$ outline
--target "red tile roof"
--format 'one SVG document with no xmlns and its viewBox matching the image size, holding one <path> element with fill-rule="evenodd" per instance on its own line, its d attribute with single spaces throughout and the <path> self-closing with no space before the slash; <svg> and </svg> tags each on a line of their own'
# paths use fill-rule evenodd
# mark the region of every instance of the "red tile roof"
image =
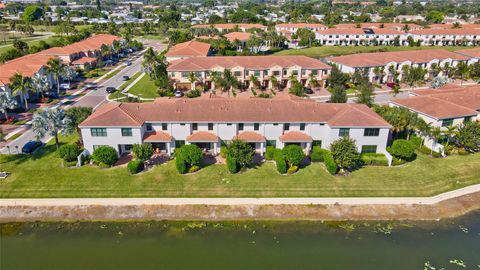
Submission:
<svg viewBox="0 0 480 270">
<path fill-rule="evenodd" d="M 472 28 L 461 28 L 459 29 L 422 29 L 418 30 L 410 31 L 411 34 L 418 35 L 453 35 L 457 36 L 466 35 L 475 35 L 480 36 L 480 29 Z"/>
<path fill-rule="evenodd" d="M 479 47 L 475 47 L 477 48 L 465 49 L 456 51 L 454 52 L 458 53 L 474 58 L 480 58 L 480 49 Z"/>
<path fill-rule="evenodd" d="M 242 131 L 244 132 L 240 132 L 234 139 L 242 140 L 248 142 L 265 142 L 266 140 L 264 136 L 256 132 L 252 131 Z"/>
<path fill-rule="evenodd" d="M 237 26 L 240 28 L 251 29 L 253 28 L 266 29 L 267 27 L 261 24 L 257 24 L 237 23 L 227 23 L 223 24 L 205 24 L 195 25 L 191 27 L 194 28 L 209 28 L 213 26 L 215 28 L 217 28 L 225 30 L 234 29 L 236 25 Z"/>
<path fill-rule="evenodd" d="M 252 35 L 251 33 L 245 32 L 230 32 L 230 33 L 223 35 L 231 42 L 232 42 L 236 40 L 243 41 L 247 41 Z"/>
<path fill-rule="evenodd" d="M 62 47 L 56 47 L 45 50 L 40 53 L 47 55 L 69 55 L 81 52 L 100 50 L 102 45 L 112 45 L 114 40 L 120 40 L 121 38 L 117 36 L 106 34 L 100 34 L 93 36 L 78 42 L 73 43 L 69 45 Z"/>
<path fill-rule="evenodd" d="M 433 24 L 428 26 L 430 27 L 428 28 L 433 29 L 451 29 L 455 26 L 452 24 Z M 460 24 L 460 29 L 480 29 L 480 24 Z"/>
<path fill-rule="evenodd" d="M 145 142 L 171 142 L 172 140 L 172 136 L 169 134 L 165 132 L 161 131 L 155 131 L 153 132 L 147 132 L 145 133 L 143 138 Z"/>
<path fill-rule="evenodd" d="M 280 141 L 285 142 L 311 142 L 313 141 L 311 137 L 308 135 L 302 132 L 296 131 L 291 131 L 285 133 L 279 137 Z"/>
<path fill-rule="evenodd" d="M 89 63 L 93 63 L 97 61 L 97 58 L 87 57 L 83 57 L 81 58 L 76 60 L 71 63 L 74 65 L 78 65 Z"/>
<path fill-rule="evenodd" d="M 316 23 L 286 23 L 282 24 L 278 24 L 274 26 L 276 27 L 289 28 L 328 28 L 325 25 Z"/>
<path fill-rule="evenodd" d="M 359 28 L 364 28 L 383 29 L 391 29 L 398 30 L 400 31 L 406 24 L 404 23 L 361 23 Z M 357 28 L 357 24 L 349 23 L 351 24 L 345 23 L 347 24 L 338 24 L 333 27 L 339 29 L 352 28 Z M 419 29 L 423 28 L 422 26 L 410 23 L 407 23 L 410 29 Z M 382 27 L 383 24 L 383 28 Z"/>
<path fill-rule="evenodd" d="M 464 61 L 471 59 L 469 57 L 442 49 L 438 49 L 436 50 L 424 50 L 410 51 L 388 52 L 366 53 L 355 54 L 335 57 L 330 58 L 329 61 L 351 67 L 363 67 L 384 66 L 390 62 L 399 63 L 409 61 L 413 63 L 426 63 L 436 59 L 440 60 L 449 59 Z"/>
<path fill-rule="evenodd" d="M 204 131 L 199 131 L 187 136 L 186 140 L 189 142 L 218 142 L 219 140 L 218 136 L 210 132 Z"/>
<path fill-rule="evenodd" d="M 189 58 L 174 62 L 168 67 L 168 71 L 198 71 L 209 70 L 215 67 L 221 67 L 230 69 L 236 67 L 243 67 L 249 69 L 267 69 L 277 65 L 285 68 L 295 66 L 299 66 L 306 69 L 330 69 L 331 67 L 319 60 L 303 56 L 217 56 L 215 57 L 203 57 Z"/>
<path fill-rule="evenodd" d="M 170 48 L 166 54 L 165 54 L 167 57 L 180 56 L 196 57 L 207 56 L 211 46 L 207 43 L 196 41 L 190 41 L 186 42 L 177 44 Z"/>
<path fill-rule="evenodd" d="M 101 106 L 79 126 L 85 127 L 94 126 L 140 126 L 147 122 L 173 122 L 180 123 L 203 122 L 230 122 L 251 123 L 260 122 L 269 123 L 298 122 L 327 123 L 331 126 L 354 127 L 358 126 L 381 127 L 390 128 L 389 124 L 365 105 L 359 104 L 348 104 L 320 103 L 307 99 L 285 98 L 259 99 L 240 99 L 214 98 L 180 99 L 158 98 L 152 103 L 111 103 Z"/>
<path fill-rule="evenodd" d="M 467 116 L 474 116 L 479 114 L 478 110 L 480 110 L 480 87 L 471 87 L 461 90 L 449 91 L 446 89 L 445 91 L 437 90 L 439 93 L 392 100 L 392 103 L 406 107 L 412 110 L 429 116 L 438 119 L 443 119 Z"/>
</svg>

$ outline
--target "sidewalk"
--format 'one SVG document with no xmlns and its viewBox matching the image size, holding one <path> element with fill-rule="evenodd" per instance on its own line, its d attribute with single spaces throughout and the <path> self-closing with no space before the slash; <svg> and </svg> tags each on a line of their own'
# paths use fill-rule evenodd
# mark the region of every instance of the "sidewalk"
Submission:
<svg viewBox="0 0 480 270">
<path fill-rule="evenodd" d="M 186 205 L 227 205 L 231 206 L 252 205 L 349 205 L 353 206 L 370 205 L 434 205 L 452 199 L 480 192 L 480 184 L 478 184 L 429 197 L 356 197 L 304 198 L 64 198 L 18 199 L 0 199 L 0 207 L 13 206 L 112 206 L 128 206 L 151 205 L 173 205 L 177 206 Z"/>
</svg>

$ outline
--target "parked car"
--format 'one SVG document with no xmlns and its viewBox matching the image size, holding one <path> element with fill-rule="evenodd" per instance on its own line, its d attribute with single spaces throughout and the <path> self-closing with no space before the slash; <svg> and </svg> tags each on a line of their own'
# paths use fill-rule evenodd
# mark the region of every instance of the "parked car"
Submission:
<svg viewBox="0 0 480 270">
<path fill-rule="evenodd" d="M 50 98 L 58 98 L 58 93 L 55 91 L 48 91 L 44 93 L 44 96 Z"/>
<path fill-rule="evenodd" d="M 68 90 L 72 89 L 72 87 L 70 83 L 61 83 L 60 86 L 60 88 L 64 90 Z"/>
<path fill-rule="evenodd" d="M 183 92 L 178 90 L 174 92 L 175 97 L 182 97 L 183 96 Z"/>
<path fill-rule="evenodd" d="M 399 87 L 399 85 L 400 84 L 391 82 L 386 84 L 388 86 L 386 87 L 392 88 Z"/>
<path fill-rule="evenodd" d="M 123 80 L 126 81 L 130 80 L 130 77 L 125 75 L 124 77 L 123 75 Z"/>
<path fill-rule="evenodd" d="M 86 89 L 95 89 L 96 88 L 96 84 L 94 83 L 87 83 L 85 86 Z"/>
<path fill-rule="evenodd" d="M 28 141 L 22 148 L 22 153 L 27 154 L 31 154 L 33 153 L 43 145 L 44 144 L 40 141 Z"/>
<path fill-rule="evenodd" d="M 116 90 L 116 88 L 114 87 L 107 87 L 106 90 L 107 93 L 114 93 Z"/>
<path fill-rule="evenodd" d="M 130 66 L 132 64 L 131 61 L 125 61 L 124 63 L 126 66 Z"/>
</svg>

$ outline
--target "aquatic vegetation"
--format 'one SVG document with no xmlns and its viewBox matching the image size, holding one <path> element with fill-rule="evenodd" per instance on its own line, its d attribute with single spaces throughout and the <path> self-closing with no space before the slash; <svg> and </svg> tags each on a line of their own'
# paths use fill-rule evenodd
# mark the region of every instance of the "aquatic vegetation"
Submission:
<svg viewBox="0 0 480 270">
<path fill-rule="evenodd" d="M 388 235 L 392 234 L 394 226 L 392 225 L 394 224 L 388 224 L 385 226 L 380 225 L 382 224 L 377 224 L 375 228 L 374 232 L 378 233 L 382 233 L 386 235 Z"/>
<path fill-rule="evenodd" d="M 468 228 L 464 227 L 460 225 L 459 226 L 460 230 L 464 232 L 464 233 L 468 233 L 469 232 Z"/>
<path fill-rule="evenodd" d="M 424 270 L 436 270 L 436 268 L 431 265 L 430 262 L 431 261 L 428 261 L 424 263 Z"/>
<path fill-rule="evenodd" d="M 208 225 L 204 222 L 191 222 L 186 225 L 186 227 L 189 229 L 199 229 L 204 228 Z"/>
<path fill-rule="evenodd" d="M 449 260 L 449 263 L 452 264 L 459 266 L 463 268 L 466 268 L 466 265 L 463 260 L 455 259 Z"/>
<path fill-rule="evenodd" d="M 108 227 L 104 224 L 103 224 L 101 225 L 100 226 L 101 229 L 105 229 Z"/>
<path fill-rule="evenodd" d="M 223 184 L 229 184 L 230 183 L 230 179 L 224 178 L 223 178 L 219 181 Z"/>
<path fill-rule="evenodd" d="M 26 223 L 8 223 L 4 224 L 0 224 L 0 236 L 9 236 L 17 234 L 22 228 L 25 224 Z"/>
</svg>

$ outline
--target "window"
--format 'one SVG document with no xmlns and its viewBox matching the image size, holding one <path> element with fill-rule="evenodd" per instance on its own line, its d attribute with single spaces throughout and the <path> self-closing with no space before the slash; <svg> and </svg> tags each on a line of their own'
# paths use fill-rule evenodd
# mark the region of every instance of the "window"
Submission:
<svg viewBox="0 0 480 270">
<path fill-rule="evenodd" d="M 300 123 L 300 130 L 302 131 L 306 130 L 305 129 L 306 124 L 304 123 Z"/>
<path fill-rule="evenodd" d="M 465 117 L 463 122 L 466 123 L 471 122 L 472 118 L 471 116 L 467 116 L 469 117 Z"/>
<path fill-rule="evenodd" d="M 301 70 L 301 72 L 302 76 L 306 75 L 306 70 Z"/>
<path fill-rule="evenodd" d="M 213 125 L 214 127 L 213 123 L 208 123 L 208 130 L 211 130 L 209 131 L 213 130 Z"/>
<path fill-rule="evenodd" d="M 198 130 L 198 123 L 192 123 L 192 130 Z"/>
<path fill-rule="evenodd" d="M 290 129 L 290 124 L 289 123 L 285 123 L 284 126 L 284 130 L 287 131 Z"/>
<path fill-rule="evenodd" d="M 320 140 L 313 140 L 312 145 L 313 146 L 317 146 L 321 147 L 322 145 L 322 141 Z"/>
<path fill-rule="evenodd" d="M 128 152 L 130 152 L 132 150 L 133 146 L 132 144 L 128 144 L 124 145 L 124 150 Z"/>
<path fill-rule="evenodd" d="M 258 77 L 259 75 L 260 77 L 260 71 L 254 71 L 254 76 Z"/>
<path fill-rule="evenodd" d="M 362 148 L 361 153 L 376 153 L 377 149 L 377 145 L 363 145 Z"/>
<path fill-rule="evenodd" d="M 286 76 L 287 74 L 287 70 L 285 69 L 283 69 L 283 76 Z"/>
<path fill-rule="evenodd" d="M 259 129 L 259 123 L 254 123 L 254 130 L 258 131 Z"/>
<path fill-rule="evenodd" d="M 189 72 L 182 72 L 181 75 L 182 78 L 188 78 L 189 74 Z"/>
<path fill-rule="evenodd" d="M 175 146 L 176 148 L 180 148 L 181 146 L 185 145 L 185 141 L 183 140 L 176 140 L 175 142 Z"/>
<path fill-rule="evenodd" d="M 271 146 L 276 147 L 276 140 L 267 140 L 266 145 L 267 146 Z"/>
<path fill-rule="evenodd" d="M 130 128 L 121 128 L 122 137 L 123 136 L 132 136 L 132 129 Z"/>
<path fill-rule="evenodd" d="M 263 76 L 268 76 L 268 70 L 264 70 L 263 72 Z"/>
<path fill-rule="evenodd" d="M 273 75 L 275 76 L 279 76 L 280 75 L 280 71 L 273 71 Z"/>
<path fill-rule="evenodd" d="M 168 127 L 167 123 L 162 123 L 162 130 L 167 130 L 168 128 Z"/>
<path fill-rule="evenodd" d="M 311 74 L 314 75 L 318 75 L 318 70 L 311 70 Z"/>
<path fill-rule="evenodd" d="M 232 123 L 227 123 L 227 126 L 232 126 Z"/>
<path fill-rule="evenodd" d="M 379 129 L 377 128 L 368 128 L 364 129 L 364 136 L 379 136 Z"/>
<path fill-rule="evenodd" d="M 243 123 L 239 123 L 238 126 L 238 130 L 243 131 L 244 129 L 244 124 Z"/>
<path fill-rule="evenodd" d="M 107 132 L 106 128 L 91 128 L 91 136 L 97 137 L 100 136 L 107 136 Z"/>
<path fill-rule="evenodd" d="M 152 131 L 153 129 L 152 124 L 150 123 L 146 123 L 146 130 L 148 131 Z"/>
<path fill-rule="evenodd" d="M 452 126 L 453 124 L 453 119 L 444 119 L 442 122 L 442 127 Z"/>
<path fill-rule="evenodd" d="M 293 70 L 292 73 L 293 75 L 298 76 L 298 70 Z"/>
<path fill-rule="evenodd" d="M 187 124 L 183 123 L 180 123 L 181 126 L 185 126 Z"/>
<path fill-rule="evenodd" d="M 235 71 L 234 74 L 234 76 L 238 77 L 241 76 L 241 71 Z"/>
<path fill-rule="evenodd" d="M 340 128 L 339 131 L 339 136 L 341 137 L 345 137 L 349 136 L 349 130 L 351 129 L 347 128 Z"/>
</svg>

